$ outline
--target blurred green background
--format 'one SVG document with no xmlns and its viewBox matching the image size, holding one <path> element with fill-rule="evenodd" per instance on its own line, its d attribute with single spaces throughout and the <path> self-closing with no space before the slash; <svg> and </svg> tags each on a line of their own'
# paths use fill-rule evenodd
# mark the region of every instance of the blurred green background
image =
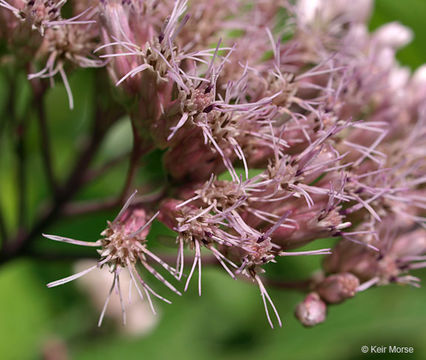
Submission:
<svg viewBox="0 0 426 360">
<path fill-rule="evenodd" d="M 96 327 L 99 310 L 94 309 L 83 292 L 73 283 L 53 289 L 46 288 L 46 283 L 68 275 L 72 272 L 72 262 L 22 259 L 7 264 L 0 269 L 0 360 L 42 359 L 42 350 L 53 338 L 63 342 L 71 359 L 202 359 L 348 359 L 369 358 L 359 350 L 362 345 L 390 345 L 413 346 L 415 350 L 413 355 L 376 355 L 382 358 L 399 358 L 426 359 L 426 290 L 394 285 L 370 290 L 339 306 L 331 307 L 326 322 L 313 329 L 304 329 L 293 317 L 293 308 L 304 296 L 296 292 L 270 289 L 270 293 L 281 315 L 284 325 L 282 329 L 271 330 L 266 321 L 258 289 L 252 285 L 234 281 L 222 271 L 205 266 L 203 274 L 203 297 L 197 296 L 194 282 L 184 297 L 168 296 L 174 304 L 157 304 L 161 314 L 158 326 L 142 338 L 123 335 L 108 318 L 101 329 Z M 65 176 L 81 135 L 85 130 L 93 113 L 94 85 L 93 72 L 86 70 L 74 73 L 70 80 L 75 96 L 76 110 L 69 112 L 65 91 L 60 81 L 50 90 L 45 104 L 52 129 L 56 172 Z M 401 51 L 398 57 L 402 63 L 414 69 L 426 61 L 426 0 L 378 0 L 371 23 L 372 29 L 386 22 L 397 20 L 411 27 L 416 34 L 413 43 Z M 16 201 L 14 186 L 12 140 L 0 133 L 0 171 L 1 205 L 9 226 L 13 226 Z M 57 222 L 47 232 L 82 239 L 95 239 L 105 226 L 105 221 L 114 217 L 114 211 Z M 31 179 L 28 185 L 29 209 L 33 213 L 47 195 L 38 148 L 36 129 L 29 127 L 28 163 Z M 301 279 L 318 266 L 320 259 L 312 258 L 291 258 L 269 267 L 268 272 L 272 274 L 284 274 L 287 279 Z M 78 196 L 80 199 L 101 197 L 106 194 L 117 194 L 123 180 L 124 163 Z M 125 152 L 130 129 L 127 121 L 123 119 L 115 127 L 96 161 L 112 158 L 118 151 Z M 140 182 L 150 178 L 161 182 L 163 175 L 158 166 L 159 154 L 154 153 L 147 160 L 149 171 L 145 170 L 139 174 Z M 73 252 L 82 250 L 70 245 L 53 244 L 41 237 L 35 245 L 39 250 L 44 249 Z M 5 115 L 8 89 L 4 70 L 0 74 L 0 113 Z M 23 109 L 28 101 L 29 88 L 24 76 L 16 92 L 17 101 Z M 155 224 L 151 236 L 164 232 L 160 224 Z M 160 245 L 163 251 L 175 252 L 166 245 Z M 327 246 L 327 240 L 316 243 L 317 247 Z M 169 295 L 169 291 L 156 286 L 160 293 Z M 420 271 L 416 274 L 426 279 L 426 273 Z M 33 116 L 30 110 L 27 116 Z"/>
</svg>

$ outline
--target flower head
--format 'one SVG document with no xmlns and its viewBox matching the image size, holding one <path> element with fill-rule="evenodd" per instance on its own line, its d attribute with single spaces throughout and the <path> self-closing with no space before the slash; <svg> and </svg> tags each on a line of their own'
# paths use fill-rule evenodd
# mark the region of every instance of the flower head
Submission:
<svg viewBox="0 0 426 360">
<path fill-rule="evenodd" d="M 108 267 L 110 272 L 114 274 L 113 282 L 102 312 L 99 321 L 99 326 L 101 325 L 109 300 L 114 289 L 116 289 L 120 297 L 123 313 L 123 322 L 125 322 L 125 308 L 120 286 L 120 274 L 122 270 L 127 270 L 138 293 L 143 300 L 143 292 L 150 303 L 152 311 L 155 312 L 151 299 L 151 295 L 169 303 L 171 302 L 155 292 L 143 279 L 138 271 L 137 266 L 139 264 L 174 292 L 180 295 L 180 292 L 156 270 L 151 266 L 150 262 L 154 262 L 160 265 L 171 274 L 175 275 L 175 270 L 150 251 L 148 250 L 146 236 L 149 230 L 149 226 L 159 213 L 148 219 L 145 210 L 141 209 L 132 209 L 130 206 L 132 201 L 136 194 L 135 191 L 112 222 L 108 222 L 108 226 L 101 234 L 103 238 L 94 242 L 86 242 L 54 235 L 43 235 L 48 239 L 77 245 L 93 247 L 100 247 L 98 251 L 101 257 L 96 265 L 66 278 L 49 283 L 47 286 L 52 287 L 64 284 L 80 277 L 97 268 Z"/>
<path fill-rule="evenodd" d="M 86 24 L 94 21 L 82 20 L 80 18 L 87 10 L 80 14 L 70 19 L 63 19 L 61 16 L 61 9 L 68 0 L 18 0 L 12 1 L 13 5 L 5 0 L 0 0 L 0 6 L 1 6 L 9 10 L 20 20 L 30 25 L 32 29 L 39 31 L 42 36 L 44 35 L 47 29 L 67 24 Z"/>
</svg>

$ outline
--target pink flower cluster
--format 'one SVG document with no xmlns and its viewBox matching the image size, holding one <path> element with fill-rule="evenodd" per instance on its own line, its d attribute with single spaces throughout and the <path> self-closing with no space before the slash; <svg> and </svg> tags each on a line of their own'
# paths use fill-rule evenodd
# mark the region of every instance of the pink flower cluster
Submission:
<svg viewBox="0 0 426 360">
<path fill-rule="evenodd" d="M 281 322 L 278 312 L 267 291 L 264 265 L 288 256 L 325 255 L 323 269 L 310 279 L 305 300 L 297 306 L 296 315 L 306 327 L 325 321 L 327 306 L 341 302 L 373 286 L 397 283 L 418 286 L 419 279 L 409 273 L 426 265 L 426 66 L 412 73 L 396 61 L 395 52 L 411 40 L 411 30 L 397 23 L 390 23 L 369 34 L 366 24 L 372 5 L 370 0 L 299 0 L 296 5 L 286 1 L 240 1 L 130 0 L 74 1 L 72 5 L 76 16 L 64 20 L 60 14 L 64 0 L 0 0 L 1 33 L 6 26 L 15 33 L 11 41 L 30 33 L 38 46 L 37 57 L 46 59 L 46 67 L 28 77 L 52 77 L 59 73 L 67 87 L 71 108 L 73 102 L 64 67 L 106 67 L 112 82 L 122 92 L 132 124 L 135 149 L 163 149 L 163 164 L 170 178 L 167 190 L 159 202 L 148 206 L 139 202 L 135 192 L 97 242 L 84 242 L 53 235 L 44 235 L 53 240 L 100 248 L 98 267 L 107 266 L 115 276 L 100 322 L 114 288 L 120 295 L 120 272 L 127 269 L 140 296 L 168 301 L 152 289 L 141 273 L 148 271 L 175 293 L 181 293 L 153 267 L 153 262 L 179 281 L 184 277 L 186 248 L 193 252 L 193 261 L 183 287 L 186 291 L 197 269 L 200 296 L 203 257 L 212 256 L 233 279 L 248 279 L 258 286 L 270 325 Z M 148 249 L 147 235 L 154 218 L 176 232 L 177 262 L 173 268 Z M 336 238 L 335 248 L 305 251 L 296 249 L 322 238 Z M 49 284 L 55 287 L 83 275 L 93 268 Z M 25 27 L 37 30 L 23 33 Z"/>
</svg>

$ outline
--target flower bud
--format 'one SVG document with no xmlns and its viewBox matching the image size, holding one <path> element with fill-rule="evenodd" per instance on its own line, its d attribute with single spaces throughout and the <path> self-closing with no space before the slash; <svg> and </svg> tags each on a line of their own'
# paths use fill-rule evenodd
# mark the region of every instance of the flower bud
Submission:
<svg viewBox="0 0 426 360">
<path fill-rule="evenodd" d="M 331 255 L 327 256 L 324 260 L 324 269 L 328 272 L 334 273 L 345 272 L 350 272 L 355 274 L 359 278 L 364 281 L 372 278 L 376 274 L 377 268 L 377 253 L 369 248 L 347 240 L 341 240 L 333 250 Z"/>
<path fill-rule="evenodd" d="M 200 136 L 198 129 L 193 129 L 187 133 L 187 137 L 182 139 L 178 144 L 170 149 L 165 155 L 165 167 L 172 176 L 174 178 L 180 180 L 186 179 L 188 181 L 206 181 L 212 173 L 219 173 L 224 171 L 225 167 L 221 158 L 218 154 L 212 151 L 209 147 L 204 144 L 203 140 Z"/>
<path fill-rule="evenodd" d="M 311 327 L 316 325 L 325 321 L 327 308 L 325 303 L 321 300 L 318 294 L 314 292 L 308 294 L 302 302 L 297 305 L 295 312 L 296 317 L 303 325 L 307 327 Z"/>
<path fill-rule="evenodd" d="M 300 20 L 304 23 L 311 23 L 318 17 L 324 21 L 331 21 L 336 17 L 344 15 L 348 16 L 352 22 L 363 22 L 369 17 L 372 7 L 372 0 L 366 0 L 350 1 L 346 0 L 298 0 L 298 7 Z"/>
<path fill-rule="evenodd" d="M 317 239 L 333 235 L 334 232 L 350 225 L 350 223 L 345 223 L 342 216 L 338 212 L 336 208 L 329 211 L 325 210 L 326 205 L 320 206 L 319 200 L 316 207 L 311 209 L 307 208 L 304 204 L 298 204 L 290 209 L 293 211 L 291 218 L 295 221 L 291 228 L 285 227 L 278 228 L 271 236 L 273 242 L 281 246 L 286 249 L 292 249 L 297 248 Z"/>
<path fill-rule="evenodd" d="M 317 286 L 316 290 L 323 300 L 324 300 L 328 303 L 332 303 L 334 304 L 342 302 L 347 299 L 354 296 L 356 294 L 356 290 L 359 285 L 359 281 L 357 277 L 350 273 L 341 273 L 339 274 L 331 275 L 326 278 Z"/>
<path fill-rule="evenodd" d="M 382 26 L 376 30 L 373 36 L 379 45 L 386 47 L 390 47 L 394 49 L 398 49 L 403 47 L 412 41 L 413 35 L 412 30 L 408 28 L 397 22 L 391 22 L 393 23 L 386 24 Z"/>
<path fill-rule="evenodd" d="M 392 91 L 396 91 L 403 92 L 405 87 L 409 80 L 410 76 L 410 72 L 409 68 L 405 67 L 396 67 L 394 68 L 393 68 L 389 76 L 389 84 Z"/>
<path fill-rule="evenodd" d="M 374 59 L 375 65 L 379 72 L 380 71 L 391 71 L 392 69 L 395 65 L 395 50 L 392 48 L 388 46 L 381 48 L 375 53 Z"/>
<path fill-rule="evenodd" d="M 410 81 L 411 98 L 415 100 L 413 101 L 418 103 L 423 104 L 423 102 L 426 97 L 426 65 L 422 65 L 414 72 Z"/>
<path fill-rule="evenodd" d="M 422 65 L 413 73 L 412 80 L 411 80 L 414 86 L 418 86 L 418 87 L 423 89 L 426 88 L 426 65 Z"/>
<path fill-rule="evenodd" d="M 423 229 L 419 229 L 414 231 L 409 232 L 398 237 L 394 242 L 391 248 L 390 253 L 396 257 L 401 258 L 413 256 L 420 256 L 426 253 L 426 231 Z"/>
<path fill-rule="evenodd" d="M 162 202 L 162 203 L 160 207 L 160 213 L 158 217 L 159 221 L 160 221 L 165 225 L 171 229 L 173 229 L 177 226 L 178 222 L 176 219 L 176 215 L 178 211 L 178 210 L 177 206 L 181 203 L 179 200 L 173 199 L 167 199 Z"/>
<path fill-rule="evenodd" d="M 145 210 L 141 208 L 128 208 L 117 220 L 116 224 L 119 226 L 122 226 L 122 231 L 126 234 L 131 234 L 137 232 L 140 228 L 146 224 L 149 219 Z M 149 231 L 149 226 L 144 231 L 140 233 L 140 238 L 145 238 Z"/>
</svg>

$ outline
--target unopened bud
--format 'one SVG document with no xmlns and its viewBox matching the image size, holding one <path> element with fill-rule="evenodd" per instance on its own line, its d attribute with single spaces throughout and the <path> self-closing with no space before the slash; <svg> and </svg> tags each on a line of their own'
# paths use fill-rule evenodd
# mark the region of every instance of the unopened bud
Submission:
<svg viewBox="0 0 426 360">
<path fill-rule="evenodd" d="M 426 65 L 422 65 L 413 73 L 412 80 L 413 85 L 420 88 L 425 88 L 426 86 Z"/>
<path fill-rule="evenodd" d="M 302 302 L 298 304 L 295 311 L 295 315 L 302 324 L 307 327 L 311 327 L 316 325 L 325 321 L 327 308 L 325 303 L 321 300 L 318 294 L 314 292 L 308 294 Z"/>
<path fill-rule="evenodd" d="M 316 290 L 322 299 L 329 303 L 334 303 L 332 304 L 340 303 L 347 299 L 352 297 L 356 294 L 356 290 L 359 285 L 359 279 L 354 275 L 350 273 L 342 273 L 329 276 L 320 283 L 316 289 Z"/>
<path fill-rule="evenodd" d="M 134 233 L 140 229 L 140 228 L 146 224 L 149 219 L 145 210 L 141 208 L 129 208 L 117 219 L 117 223 L 123 226 L 123 230 L 125 234 L 130 234 Z M 145 238 L 149 231 L 149 226 L 143 232 L 139 235 Z"/>
<path fill-rule="evenodd" d="M 176 218 L 178 211 L 179 211 L 177 207 L 181 202 L 177 200 L 173 199 L 165 199 L 160 206 L 160 213 L 158 219 L 164 224 L 171 229 L 173 229 L 177 226 L 178 222 L 177 222 Z"/>
<path fill-rule="evenodd" d="M 390 253 L 396 257 L 401 258 L 413 256 L 420 256 L 426 254 L 426 231 L 423 229 L 419 229 L 399 236 L 394 243 L 391 249 Z"/>
<path fill-rule="evenodd" d="M 343 0 L 300 0 L 298 3 L 298 11 L 300 20 L 304 23 L 312 23 L 318 17 L 324 21 L 330 22 L 337 17 L 345 14 L 353 22 L 363 22 L 367 20 L 371 12 L 372 6 L 372 0 L 366 0 L 353 1 Z"/>
<path fill-rule="evenodd" d="M 184 180 L 191 182 L 203 182 L 209 179 L 210 175 L 213 173 L 222 173 L 225 169 L 222 158 L 215 153 L 211 151 L 209 147 L 204 144 L 203 139 L 199 137 L 200 134 L 197 129 L 187 132 L 187 136 L 181 140 L 178 144 L 170 149 L 165 155 L 165 166 L 174 179 Z"/>
<path fill-rule="evenodd" d="M 410 43 L 413 37 L 413 33 L 411 29 L 408 28 L 397 22 L 393 22 L 384 25 L 377 29 L 374 34 L 374 37 L 379 44 L 383 46 L 388 46 L 394 49 L 398 49 Z"/>
</svg>

